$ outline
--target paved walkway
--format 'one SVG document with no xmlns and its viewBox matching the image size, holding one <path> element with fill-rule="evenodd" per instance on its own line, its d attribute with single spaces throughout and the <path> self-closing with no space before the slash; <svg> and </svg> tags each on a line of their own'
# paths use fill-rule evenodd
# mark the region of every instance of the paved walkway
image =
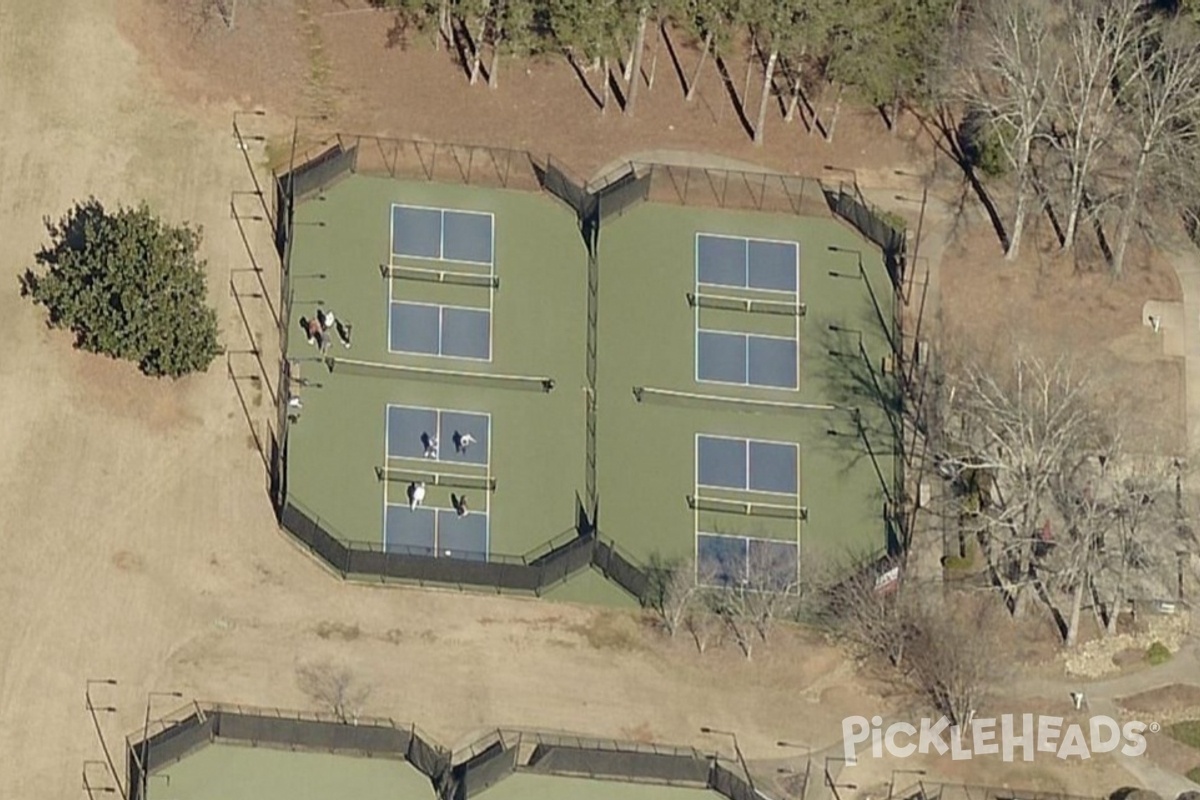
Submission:
<svg viewBox="0 0 1200 800">
<path fill-rule="evenodd" d="M 1185 252 L 1168 254 L 1180 282 L 1183 298 L 1183 353 L 1185 360 L 1185 403 L 1189 444 L 1192 451 L 1200 450 L 1200 256 L 1193 248 Z"/>
</svg>

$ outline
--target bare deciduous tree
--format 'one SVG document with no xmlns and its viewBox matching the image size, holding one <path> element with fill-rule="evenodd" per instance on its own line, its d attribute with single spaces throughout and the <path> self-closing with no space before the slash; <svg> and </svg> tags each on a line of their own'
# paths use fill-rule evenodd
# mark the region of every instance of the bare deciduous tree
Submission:
<svg viewBox="0 0 1200 800">
<path fill-rule="evenodd" d="M 836 633 L 839 639 L 849 643 L 862 657 L 881 657 L 891 667 L 902 670 L 907 667 L 905 659 L 909 646 L 917 636 L 910 592 L 881 592 L 877 586 L 877 571 L 868 557 L 853 557 L 847 568 L 848 576 L 841 579 L 829 592 L 819 611 L 818 620 L 825 628 Z"/>
<path fill-rule="evenodd" d="M 955 724 L 961 727 L 968 726 L 990 687 L 1000 676 L 999 669 L 1002 659 L 996 636 L 999 615 L 995 604 L 985 599 L 981 601 L 943 603 L 939 604 L 918 603 L 913 614 L 915 635 L 907 664 L 907 673 L 915 688 Z"/>
<path fill-rule="evenodd" d="M 1143 4 L 1138 0 L 1067 0 L 1061 14 L 1060 47 L 1064 48 L 1054 107 L 1053 140 L 1065 173 L 1062 193 L 1067 214 L 1062 236 L 1062 247 L 1074 247 L 1079 224 L 1085 216 L 1095 211 L 1088 194 L 1106 149 L 1110 147 L 1116 123 L 1118 96 L 1114 89 L 1123 79 L 1123 69 L 1140 44 Z"/>
<path fill-rule="evenodd" d="M 335 665 L 327 660 L 299 666 L 295 674 L 300 689 L 312 699 L 319 703 L 340 721 L 346 723 L 356 720 L 361 714 L 363 705 L 370 694 L 370 688 L 359 685 L 352 672 L 347 668 Z"/>
<path fill-rule="evenodd" d="M 667 634 L 673 638 L 680 630 L 685 629 L 692 615 L 704 609 L 704 595 L 706 588 L 698 581 L 694 562 L 690 559 L 681 559 L 666 561 L 655 555 L 649 564 L 650 588 L 649 604 Z"/>
<path fill-rule="evenodd" d="M 748 547 L 744 576 L 724 575 L 722 584 L 708 593 L 713 608 L 720 617 L 745 657 L 751 660 L 756 642 L 767 642 L 776 625 L 780 620 L 794 617 L 802 598 L 794 550 L 766 545 L 763 540 L 752 540 L 760 545 Z"/>
<path fill-rule="evenodd" d="M 992 0 L 984 8 L 968 46 L 967 60 L 976 62 L 976 66 L 965 73 L 967 79 L 966 94 L 969 103 L 986 111 L 992 140 L 1000 146 L 1011 172 L 1016 202 L 1008 238 L 1006 259 L 1017 258 L 1031 199 L 1035 196 L 1032 160 L 1035 144 L 1046 136 L 1047 113 L 1052 99 L 1051 87 L 1058 83 L 1060 67 L 1050 42 L 1051 28 L 1047 5 L 1040 0 Z"/>
<path fill-rule="evenodd" d="M 941 587 L 902 581 L 888 592 L 881 592 L 877 586 L 878 568 L 868 559 L 854 559 L 849 567 L 849 574 L 827 592 L 820 617 L 825 628 L 841 642 L 848 643 L 860 659 L 901 676 L 909 688 L 957 725 L 967 724 L 997 677 L 1000 651 L 995 633 L 998 623 L 995 599 L 988 596 L 941 598 Z"/>
<path fill-rule="evenodd" d="M 1169 176 L 1194 168 L 1200 141 L 1197 121 L 1200 117 L 1200 36 L 1194 23 L 1182 18 L 1155 18 L 1143 25 L 1139 45 L 1130 52 L 1120 96 L 1125 120 L 1122 150 L 1126 153 L 1120 218 L 1111 267 L 1116 275 L 1122 272 L 1127 246 L 1138 220 L 1152 216 L 1143 214 L 1147 183 L 1160 179 L 1187 190 L 1184 197 L 1174 197 L 1176 208 L 1196 200 L 1200 188 L 1195 181 L 1173 181 Z"/>
<path fill-rule="evenodd" d="M 991 366 L 963 362 L 948 375 L 942 430 L 950 455 L 942 458 L 938 468 L 956 482 L 965 523 L 979 536 L 993 581 L 1003 590 L 1016 617 L 1023 613 L 1030 588 L 1036 579 L 1036 556 L 1051 499 L 1052 484 L 1059 476 L 1075 472 L 1080 462 L 1105 448 L 1108 435 L 1085 375 L 1064 359 L 1049 363 L 1019 351 Z"/>
</svg>

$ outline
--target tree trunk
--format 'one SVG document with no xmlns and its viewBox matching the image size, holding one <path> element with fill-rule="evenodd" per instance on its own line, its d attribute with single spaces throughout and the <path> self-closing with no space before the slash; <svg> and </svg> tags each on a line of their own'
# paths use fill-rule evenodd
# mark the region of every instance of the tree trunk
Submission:
<svg viewBox="0 0 1200 800">
<path fill-rule="evenodd" d="M 1122 566 L 1119 571 L 1119 576 L 1116 587 L 1113 592 L 1113 597 L 1106 627 L 1106 634 L 1113 635 L 1117 634 L 1118 621 L 1124 604 L 1123 602 L 1124 588 L 1126 584 L 1127 571 L 1125 566 Z"/>
<path fill-rule="evenodd" d="M 1146 148 L 1142 148 L 1130 184 L 1127 203 L 1123 211 L 1116 244 L 1114 249 L 1111 268 L 1114 276 L 1120 276 L 1123 271 L 1123 263 L 1136 216 L 1140 199 L 1140 189 L 1149 152 Z"/>
<path fill-rule="evenodd" d="M 651 92 L 655 80 L 658 57 L 664 35 L 664 30 L 665 22 L 656 22 L 656 28 L 658 35 L 655 39 L 649 72 L 647 79 L 647 90 Z"/>
<path fill-rule="evenodd" d="M 706 34 L 703 44 L 700 58 L 689 82 L 685 98 L 685 102 L 691 102 L 694 98 L 697 88 L 699 79 L 702 69 L 710 55 L 714 38 L 714 34 L 710 32 Z"/>
<path fill-rule="evenodd" d="M 766 67 L 760 101 L 754 133 L 754 144 L 761 146 L 764 140 L 765 130 L 765 120 L 772 93 L 774 73 L 778 58 L 778 53 L 777 49 L 772 49 L 769 55 Z"/>
<path fill-rule="evenodd" d="M 472 58 L 469 81 L 469 85 L 473 86 L 477 83 L 481 67 L 482 57 L 483 38 L 487 27 L 487 21 L 486 17 L 480 21 L 478 32 L 472 42 Z"/>
<path fill-rule="evenodd" d="M 1107 624 L 1105 629 L 1106 635 L 1115 635 L 1117 632 L 1118 623 L 1122 608 L 1122 603 L 1120 599 L 1121 592 L 1115 590 L 1109 611 Z"/>
<path fill-rule="evenodd" d="M 494 89 L 498 87 L 498 71 L 500 60 L 500 42 L 497 36 L 497 41 L 492 42 L 492 51 L 490 63 L 488 71 L 488 87 Z"/>
<path fill-rule="evenodd" d="M 1071 606 L 1067 622 L 1067 627 L 1064 644 L 1069 648 L 1074 646 L 1077 640 L 1083 602 L 1085 580 L 1081 580 L 1072 592 Z"/>
<path fill-rule="evenodd" d="M 648 20 L 648 11 L 644 8 L 639 15 L 637 32 L 631 57 L 629 61 L 632 75 L 627 82 L 627 99 L 625 112 L 628 116 L 633 116 L 642 81 L 641 68 L 643 57 L 645 38 Z"/>
<path fill-rule="evenodd" d="M 443 40 L 447 41 L 451 41 L 453 36 L 453 32 L 451 28 L 451 23 L 450 0 L 440 0 L 438 15 L 438 31 L 440 35 L 435 37 L 435 49 L 441 50 Z"/>
<path fill-rule="evenodd" d="M 844 84 L 839 84 L 837 88 L 835 99 L 826 134 L 826 141 L 832 143 L 836 127 L 842 104 L 844 92 Z"/>
<path fill-rule="evenodd" d="M 1008 247 L 1005 254 L 1005 259 L 1011 261 L 1018 257 L 1027 212 L 1030 187 L 1027 173 L 1029 168 L 1028 163 L 1028 142 L 1022 146 L 1022 155 L 1025 160 L 1018 166 L 1016 207 L 1009 237 Z"/>
<path fill-rule="evenodd" d="M 608 57 L 602 58 L 602 76 L 603 86 L 602 90 L 601 113 L 606 114 L 611 92 L 610 83 L 610 62 Z"/>
<path fill-rule="evenodd" d="M 789 123 L 793 121 L 799 102 L 801 87 L 801 79 L 798 75 L 792 82 L 789 99 L 784 117 L 784 121 Z"/>
<path fill-rule="evenodd" d="M 1082 184 L 1083 178 L 1080 172 L 1082 168 L 1074 168 L 1072 176 L 1070 189 L 1068 217 L 1064 231 L 1062 249 L 1070 249 L 1074 245 L 1083 204 L 1083 197 L 1084 193 Z"/>
<path fill-rule="evenodd" d="M 752 37 L 750 47 L 750 53 L 748 54 L 743 89 L 739 101 L 742 107 L 743 114 L 748 112 L 748 94 L 757 51 L 757 41 Z"/>
</svg>

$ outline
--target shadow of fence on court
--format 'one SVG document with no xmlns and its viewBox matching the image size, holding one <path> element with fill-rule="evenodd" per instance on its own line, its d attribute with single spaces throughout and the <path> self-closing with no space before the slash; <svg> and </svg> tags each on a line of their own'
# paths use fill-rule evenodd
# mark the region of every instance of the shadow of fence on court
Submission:
<svg viewBox="0 0 1200 800">
<path fill-rule="evenodd" d="M 468 800 L 516 773 L 612 781 L 712 790 L 731 800 L 758 800 L 748 777 L 732 764 L 693 748 L 588 737 L 524 729 L 495 729 L 455 752 L 436 743 L 416 726 L 374 717 L 341 718 L 333 715 L 210 703 L 193 703 L 142 732 L 126 738 L 128 800 L 144 800 L 150 776 L 210 744 L 221 743 L 407 761 L 429 779 L 433 795 L 440 800 Z"/>
<path fill-rule="evenodd" d="M 562 533 L 525 555 L 518 556 L 489 553 L 486 562 L 388 551 L 382 545 L 352 540 L 338 533 L 316 513 L 289 499 L 279 515 L 282 527 L 343 577 L 471 589 L 490 589 L 495 591 L 540 595 L 588 567 L 595 568 L 639 601 L 647 595 L 649 575 L 613 542 L 603 538 L 591 527 L 582 511 L 576 527 Z"/>
</svg>

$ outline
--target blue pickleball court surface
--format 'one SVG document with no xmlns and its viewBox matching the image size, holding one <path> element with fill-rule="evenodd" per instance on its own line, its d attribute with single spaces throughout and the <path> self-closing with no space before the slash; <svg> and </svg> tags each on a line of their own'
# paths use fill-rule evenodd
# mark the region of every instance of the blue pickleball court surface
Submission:
<svg viewBox="0 0 1200 800">
<path fill-rule="evenodd" d="M 698 284 L 744 289 L 752 289 L 796 293 L 799 285 L 799 244 L 795 242 L 772 241 L 710 234 L 697 234 L 696 257 L 697 278 Z"/>
<path fill-rule="evenodd" d="M 396 204 L 391 207 L 391 251 L 392 257 L 450 261 L 474 264 L 491 265 L 494 260 L 494 217 L 489 213 L 448 209 L 416 207 Z"/>
<path fill-rule="evenodd" d="M 393 405 L 387 407 L 386 427 L 387 453 L 390 458 L 422 459 L 484 466 L 488 463 L 491 418 L 488 414 L 463 411 Z M 438 444 L 436 459 L 428 459 L 426 455 L 426 443 L 435 438 Z"/>
</svg>

